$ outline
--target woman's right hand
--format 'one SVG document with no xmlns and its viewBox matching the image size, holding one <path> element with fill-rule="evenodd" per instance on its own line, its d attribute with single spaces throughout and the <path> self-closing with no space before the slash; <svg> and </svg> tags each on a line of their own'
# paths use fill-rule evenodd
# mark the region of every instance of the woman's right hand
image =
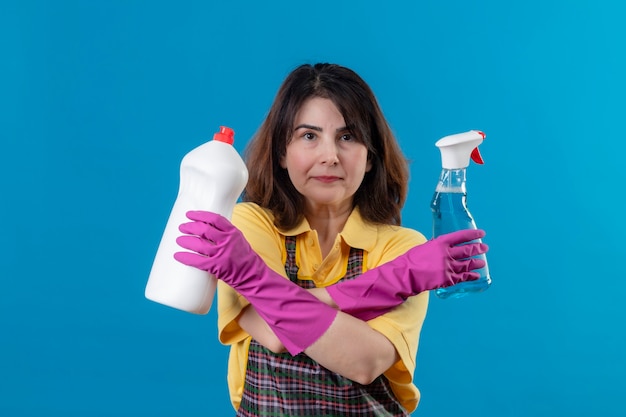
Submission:
<svg viewBox="0 0 626 417">
<path fill-rule="evenodd" d="M 487 244 L 474 241 L 485 236 L 485 231 L 469 229 L 442 235 L 421 245 L 416 246 L 391 261 L 369 270 L 355 279 L 340 282 L 325 289 L 340 310 L 363 320 L 369 320 L 389 311 L 405 301 L 408 297 L 416 295 L 422 292 L 450 286 L 461 282 L 479 279 L 479 273 L 474 271 L 485 266 L 485 261 L 472 257 L 488 252 Z"/>
<path fill-rule="evenodd" d="M 459 283 L 478 279 L 480 275 L 475 270 L 485 267 L 485 261 L 474 257 L 488 252 L 488 245 L 475 240 L 483 238 L 485 234 L 484 230 L 466 229 L 442 235 L 423 244 L 415 247 L 406 252 L 402 257 L 406 257 L 405 266 L 415 272 L 415 276 L 410 281 L 414 294 L 428 290 L 451 286 Z"/>
</svg>

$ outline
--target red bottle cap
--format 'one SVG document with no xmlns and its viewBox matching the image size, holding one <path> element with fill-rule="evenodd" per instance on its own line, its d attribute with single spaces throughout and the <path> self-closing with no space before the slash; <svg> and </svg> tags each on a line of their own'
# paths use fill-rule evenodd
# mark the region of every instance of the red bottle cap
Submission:
<svg viewBox="0 0 626 417">
<path fill-rule="evenodd" d="M 218 141 L 227 143 L 231 145 L 234 143 L 234 130 L 228 127 L 224 126 L 220 126 L 219 132 L 215 133 L 213 137 L 213 140 L 217 140 Z"/>
</svg>

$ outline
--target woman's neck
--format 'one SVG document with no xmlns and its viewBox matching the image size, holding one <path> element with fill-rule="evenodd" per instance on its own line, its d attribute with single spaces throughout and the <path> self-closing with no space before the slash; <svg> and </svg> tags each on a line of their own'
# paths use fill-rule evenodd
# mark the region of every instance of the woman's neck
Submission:
<svg viewBox="0 0 626 417">
<path fill-rule="evenodd" d="M 322 254 L 322 258 L 325 258 L 332 248 L 338 234 L 342 231 L 349 216 L 352 211 L 352 207 L 335 210 L 326 208 L 324 209 L 319 209 L 314 212 L 308 212 L 305 216 L 311 228 L 317 232 L 319 242 Z"/>
</svg>

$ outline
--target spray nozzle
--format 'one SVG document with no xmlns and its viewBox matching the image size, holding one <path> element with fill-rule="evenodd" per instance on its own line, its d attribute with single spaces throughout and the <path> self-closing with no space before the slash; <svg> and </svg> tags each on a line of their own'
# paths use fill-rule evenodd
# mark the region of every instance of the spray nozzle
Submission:
<svg viewBox="0 0 626 417">
<path fill-rule="evenodd" d="M 483 141 L 486 136 L 484 132 L 476 130 L 472 130 L 467 132 L 446 136 L 436 142 L 436 146 L 440 149 L 442 161 L 442 167 L 448 169 L 460 169 L 468 166 L 470 158 L 475 162 L 482 165 L 484 161 L 478 149 L 478 147 Z"/>
<path fill-rule="evenodd" d="M 220 126 L 219 132 L 215 133 L 213 137 L 213 140 L 217 140 L 218 141 L 227 143 L 232 145 L 234 142 L 234 130 L 228 127 L 224 126 Z"/>
</svg>

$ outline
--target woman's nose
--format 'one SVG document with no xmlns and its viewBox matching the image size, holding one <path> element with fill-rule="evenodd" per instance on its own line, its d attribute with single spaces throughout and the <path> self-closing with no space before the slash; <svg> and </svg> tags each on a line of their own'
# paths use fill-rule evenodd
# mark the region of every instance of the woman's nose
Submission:
<svg viewBox="0 0 626 417">
<path fill-rule="evenodd" d="M 329 165 L 335 165 L 339 162 L 337 145 L 334 140 L 330 141 L 322 141 L 320 148 L 320 160 L 322 164 Z"/>
</svg>

